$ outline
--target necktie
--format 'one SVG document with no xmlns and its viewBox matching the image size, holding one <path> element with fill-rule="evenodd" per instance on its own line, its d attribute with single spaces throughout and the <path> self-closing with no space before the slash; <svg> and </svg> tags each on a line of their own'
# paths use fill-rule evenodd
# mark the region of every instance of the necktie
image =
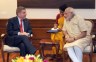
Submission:
<svg viewBox="0 0 96 62">
<path fill-rule="evenodd" d="M 22 20 L 20 20 L 20 32 L 23 32 Z"/>
</svg>

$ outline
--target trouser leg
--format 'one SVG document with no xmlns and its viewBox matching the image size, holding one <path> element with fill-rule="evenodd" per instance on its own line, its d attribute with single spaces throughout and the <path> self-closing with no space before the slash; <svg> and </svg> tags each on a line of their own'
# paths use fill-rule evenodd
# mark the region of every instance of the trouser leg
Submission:
<svg viewBox="0 0 96 62">
<path fill-rule="evenodd" d="M 67 49 L 69 57 L 70 57 L 73 62 L 80 62 L 77 57 L 74 50 L 74 47 L 68 47 Z"/>
</svg>

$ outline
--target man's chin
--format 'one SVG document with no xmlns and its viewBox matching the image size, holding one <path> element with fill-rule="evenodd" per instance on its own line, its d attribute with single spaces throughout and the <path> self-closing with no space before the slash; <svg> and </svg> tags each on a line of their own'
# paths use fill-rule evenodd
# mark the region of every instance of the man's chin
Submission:
<svg viewBox="0 0 96 62">
<path fill-rule="evenodd" d="M 24 20 L 26 17 L 23 17 Z"/>
</svg>

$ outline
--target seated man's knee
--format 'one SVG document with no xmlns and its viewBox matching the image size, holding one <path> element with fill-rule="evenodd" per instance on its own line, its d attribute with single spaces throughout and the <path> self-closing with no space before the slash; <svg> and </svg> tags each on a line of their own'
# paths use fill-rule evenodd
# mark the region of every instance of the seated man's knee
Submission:
<svg viewBox="0 0 96 62">
<path fill-rule="evenodd" d="M 24 44 L 25 43 L 21 43 L 19 44 L 23 46 Z"/>
<path fill-rule="evenodd" d="M 25 47 L 24 43 L 20 43 L 19 46 L 21 47 Z"/>
</svg>

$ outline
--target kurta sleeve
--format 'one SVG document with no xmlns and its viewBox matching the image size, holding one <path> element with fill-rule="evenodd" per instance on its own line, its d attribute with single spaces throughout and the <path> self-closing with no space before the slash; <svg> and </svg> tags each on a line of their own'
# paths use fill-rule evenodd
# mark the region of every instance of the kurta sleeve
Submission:
<svg viewBox="0 0 96 62">
<path fill-rule="evenodd" d="M 87 26 L 85 20 L 83 18 L 79 18 L 78 23 L 80 31 L 87 31 Z"/>
</svg>

